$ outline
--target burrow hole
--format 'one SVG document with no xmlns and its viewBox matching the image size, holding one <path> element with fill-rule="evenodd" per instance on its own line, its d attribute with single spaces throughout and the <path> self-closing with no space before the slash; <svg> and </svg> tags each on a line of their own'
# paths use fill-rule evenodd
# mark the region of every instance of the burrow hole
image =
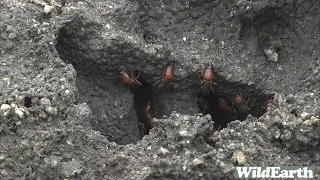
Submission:
<svg viewBox="0 0 320 180">
<path fill-rule="evenodd" d="M 77 73 L 76 85 L 79 91 L 79 103 L 87 103 L 92 111 L 93 115 L 90 121 L 93 129 L 99 131 L 111 141 L 121 144 L 125 144 L 134 143 L 140 140 L 144 134 L 148 134 L 150 128 L 148 122 L 149 117 L 145 115 L 145 109 L 149 102 L 152 110 L 157 95 L 154 91 L 151 83 L 147 80 L 151 78 L 140 69 L 132 69 L 129 67 L 136 67 L 135 63 L 129 64 L 127 59 L 136 59 L 136 61 L 144 58 L 134 54 L 138 51 L 130 44 L 123 43 L 119 43 L 115 40 L 111 42 L 101 42 L 101 38 L 96 29 L 101 29 L 101 27 L 93 23 L 75 19 L 74 21 L 66 23 L 59 31 L 57 41 L 56 48 L 59 54 L 60 58 L 68 64 L 72 64 Z M 140 74 L 137 79 L 142 85 L 137 87 L 126 86 L 121 83 L 119 76 L 121 71 L 125 71 L 128 75 L 136 77 Z M 139 129 L 142 122 L 147 130 L 142 134 Z M 158 113 L 152 113 L 153 117 L 162 118 L 164 114 Z M 81 27 L 81 32 L 78 27 Z M 100 45 L 103 47 L 96 47 Z M 96 50 L 99 48 L 103 50 Z"/>
<path fill-rule="evenodd" d="M 24 96 L 24 105 L 26 108 L 30 108 L 32 105 L 32 99 L 31 98 L 26 96 L 25 98 Z"/>
<path fill-rule="evenodd" d="M 210 94 L 205 96 L 200 93 L 199 90 L 201 86 L 196 86 L 197 94 L 196 102 L 200 110 L 203 114 L 210 114 L 215 125 L 215 130 L 220 130 L 227 127 L 228 123 L 232 121 L 237 120 L 244 121 L 250 113 L 254 117 L 258 118 L 262 116 L 266 111 L 268 107 L 268 100 L 272 101 L 274 97 L 274 94 L 265 94 L 262 90 L 258 89 L 253 85 L 249 85 L 241 84 L 236 83 L 227 81 L 224 77 L 219 75 L 215 73 L 215 84 L 212 85 L 214 91 L 210 91 Z M 235 103 L 235 99 L 239 93 L 243 99 L 243 103 L 238 105 Z M 225 108 L 223 104 L 227 105 Z"/>
<path fill-rule="evenodd" d="M 101 38 L 96 29 L 100 29 L 101 26 L 79 20 L 75 20 L 65 24 L 59 31 L 56 47 L 61 59 L 68 63 L 72 64 L 77 72 L 77 78 L 76 83 L 80 94 L 78 103 L 87 103 L 93 113 L 91 121 L 92 128 L 99 131 L 111 141 L 121 144 L 135 143 L 140 140 L 143 135 L 148 133 L 150 117 L 145 112 L 146 107 L 151 101 L 151 116 L 158 118 L 162 118 L 164 114 L 159 104 L 163 103 L 158 92 L 150 81 L 150 76 L 140 69 L 131 69 L 128 67 L 136 67 L 135 63 L 144 57 L 142 52 L 136 53 L 137 49 L 132 48 L 131 44 L 120 44 L 115 41 L 114 43 L 101 42 Z M 215 79 L 216 85 L 213 85 L 214 93 L 210 93 L 209 96 L 203 97 L 198 93 L 201 86 L 199 80 L 202 72 L 190 76 L 187 81 L 173 81 L 179 86 L 184 87 L 188 86 L 190 90 L 184 90 L 174 96 L 184 96 L 190 93 L 189 101 L 195 101 L 191 103 L 197 111 L 206 114 L 210 114 L 215 122 L 216 129 L 222 129 L 230 122 L 237 119 L 242 120 L 246 119 L 247 114 L 251 114 L 256 117 L 260 117 L 266 111 L 263 107 L 263 103 L 268 96 L 254 86 L 242 85 L 229 82 L 217 74 Z M 247 106 L 251 109 L 245 114 L 241 114 L 238 109 L 227 111 L 221 110 L 219 103 L 220 99 L 224 99 L 231 104 L 234 96 L 238 92 L 242 93 L 248 101 Z M 127 74 L 136 76 L 140 73 L 138 80 L 142 86 L 134 87 L 127 87 L 122 84 L 119 79 L 119 72 L 124 70 Z M 137 60 L 131 64 L 124 66 L 129 58 Z M 147 130 L 142 133 L 139 129 L 141 122 Z M 101 49 L 97 48 L 98 45 L 104 46 Z"/>
</svg>

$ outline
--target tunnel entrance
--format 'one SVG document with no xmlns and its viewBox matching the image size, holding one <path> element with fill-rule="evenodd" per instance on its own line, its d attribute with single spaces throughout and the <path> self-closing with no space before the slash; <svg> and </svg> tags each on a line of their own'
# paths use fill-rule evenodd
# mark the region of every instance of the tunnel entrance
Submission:
<svg viewBox="0 0 320 180">
<path fill-rule="evenodd" d="M 232 94 L 224 95 L 227 93 L 219 92 L 211 92 L 208 96 L 204 96 L 198 95 L 197 99 L 197 103 L 203 115 L 210 114 L 214 123 L 215 121 L 214 127 L 217 131 L 227 127 L 228 123 L 232 121 L 238 120 L 242 121 L 246 120 L 247 116 L 250 114 L 255 117 L 258 118 L 263 115 L 266 111 L 269 105 L 268 103 L 272 103 L 273 95 L 259 95 L 248 93 L 250 95 L 244 94 L 240 91 Z M 240 97 L 242 98 L 241 102 L 238 104 L 234 102 Z"/>
<path fill-rule="evenodd" d="M 77 73 L 76 84 L 80 95 L 77 103 L 87 103 L 93 114 L 90 122 L 93 129 L 99 131 L 111 141 L 121 144 L 137 143 L 144 135 L 149 133 L 151 118 L 153 117 L 162 118 L 161 113 L 154 113 L 154 104 L 157 100 L 157 95 L 153 90 L 152 84 L 149 81 L 150 77 L 138 68 L 131 69 L 139 66 L 135 64 L 142 59 L 143 54 L 131 44 L 122 41 L 122 39 L 103 39 L 97 30 L 102 28 L 99 25 L 79 19 L 75 19 L 67 23 L 59 30 L 56 47 L 61 59 L 67 63 L 72 64 Z M 127 73 L 131 76 L 131 72 L 135 75 L 140 74 L 137 80 L 142 84 L 135 88 L 128 87 L 121 83 L 120 74 L 122 71 Z"/>
<path fill-rule="evenodd" d="M 215 74 L 215 78 L 213 86 L 214 91 L 207 96 L 194 95 L 194 87 L 197 92 L 202 85 L 198 83 L 202 73 L 197 74 L 193 74 L 184 81 L 183 79 L 174 79 L 172 83 L 179 89 L 171 88 L 159 89 L 159 84 L 155 85 L 156 81 L 161 80 L 163 74 L 159 74 L 159 77 L 154 78 L 150 78 L 154 70 L 150 69 L 143 69 L 143 58 L 158 59 L 144 54 L 130 43 L 122 42 L 122 39 L 103 39 L 97 30 L 102 28 L 99 25 L 77 19 L 67 23 L 59 30 L 56 47 L 60 57 L 64 61 L 73 65 L 77 73 L 77 78 L 76 83 L 80 94 L 79 103 L 87 103 L 91 109 L 93 116 L 90 123 L 93 129 L 99 131 L 111 141 L 121 144 L 137 143 L 144 135 L 148 134 L 152 126 L 152 117 L 163 118 L 164 115 L 169 115 L 174 110 L 192 115 L 200 111 L 204 114 L 210 114 L 215 122 L 216 129 L 222 129 L 230 122 L 237 119 L 244 120 L 249 113 L 258 118 L 266 111 L 262 107 L 267 95 L 253 86 L 243 85 L 227 81 L 224 77 Z M 233 105 L 234 94 L 240 92 L 249 100 L 246 104 L 250 110 L 245 113 L 239 113 L 241 108 Z M 133 88 L 130 86 L 125 86 L 120 79 L 120 72 L 125 72 L 132 78 L 140 74 L 137 79 L 139 86 Z M 221 101 L 226 102 L 230 109 L 226 110 L 221 109 Z M 165 67 L 172 63 L 172 60 L 164 59 Z M 156 63 L 149 62 L 152 68 L 159 69 Z M 162 73 L 165 69 L 160 68 Z M 196 98 L 196 103 L 193 102 L 194 98 Z"/>
<path fill-rule="evenodd" d="M 265 94 L 262 90 L 258 89 L 253 85 L 248 85 L 231 82 L 227 81 L 223 76 L 221 76 L 213 71 L 215 77 L 212 83 L 206 87 L 209 93 L 205 94 L 202 93 L 202 89 L 204 84 L 198 84 L 197 87 L 196 98 L 196 102 L 200 110 L 203 115 L 210 114 L 215 125 L 215 130 L 220 130 L 227 127 L 228 123 L 237 120 L 244 121 L 250 113 L 254 117 L 258 118 L 266 112 L 268 107 L 273 100 L 273 94 Z M 202 75 L 205 73 L 203 71 Z"/>
</svg>

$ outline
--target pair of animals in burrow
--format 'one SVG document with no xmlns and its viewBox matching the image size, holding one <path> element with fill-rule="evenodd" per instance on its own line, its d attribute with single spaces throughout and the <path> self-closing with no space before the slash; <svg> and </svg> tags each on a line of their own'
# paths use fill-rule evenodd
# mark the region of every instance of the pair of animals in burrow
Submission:
<svg viewBox="0 0 320 180">
<path fill-rule="evenodd" d="M 158 88 L 166 88 L 171 81 L 172 83 L 172 81 L 174 77 L 174 67 L 172 63 L 166 68 L 166 69 L 163 74 L 163 77 L 155 83 L 152 85 L 154 86 L 158 84 Z M 141 86 L 142 84 L 138 79 L 140 76 L 141 71 L 139 71 L 139 73 L 137 77 L 134 77 L 133 74 L 133 70 L 130 77 L 126 72 L 122 71 L 120 73 L 120 79 L 123 84 L 128 86 L 132 88 L 135 88 Z M 148 108 L 148 104 L 150 104 L 151 103 L 147 103 L 146 108 Z"/>
<path fill-rule="evenodd" d="M 153 103 L 150 98 L 146 103 L 143 108 L 143 119 L 139 121 L 138 127 L 140 131 L 140 133 L 144 135 L 149 134 L 150 129 L 153 127 L 151 121 L 155 114 L 152 107 Z M 169 83 L 173 81 L 174 75 L 174 67 L 172 63 L 166 68 L 166 69 L 163 74 L 163 77 L 159 80 L 153 84 L 153 86 L 158 85 L 157 88 L 160 89 L 164 89 L 168 87 Z M 134 90 L 139 89 L 138 87 L 142 86 L 142 84 L 138 79 L 140 76 L 141 71 L 139 71 L 139 73 L 137 77 L 133 77 L 133 71 L 131 72 L 131 76 L 129 76 L 126 72 L 122 71 L 120 73 L 120 79 L 122 83 L 130 87 L 130 89 Z"/>
<path fill-rule="evenodd" d="M 233 102 L 231 103 L 223 98 L 219 98 L 218 107 L 223 111 L 233 111 L 237 114 L 244 114 L 251 110 L 250 109 L 247 104 L 248 100 L 246 101 L 245 97 L 242 93 L 238 92 L 233 98 Z M 202 74 L 201 79 L 201 86 L 199 92 L 204 97 L 208 96 L 211 92 L 215 93 L 213 86 L 215 77 L 213 68 L 212 64 L 208 64 L 205 70 Z M 163 73 L 163 77 L 152 85 L 154 86 L 158 84 L 158 88 L 166 88 L 172 81 L 174 77 L 174 67 L 172 62 L 166 69 Z M 128 86 L 131 88 L 135 88 L 143 85 L 138 79 L 140 76 L 141 70 L 136 78 L 133 75 L 133 70 L 130 77 L 126 72 L 122 71 L 120 73 L 120 79 L 123 84 Z M 151 100 L 144 106 L 144 114 L 147 118 L 151 120 L 154 115 L 151 105 L 152 104 Z M 271 103 L 272 105 L 273 98 L 271 95 L 264 103 L 264 108 L 266 111 Z M 139 123 L 139 129 L 143 129 L 143 124 Z M 151 126 L 146 129 L 152 128 L 152 125 L 146 125 Z"/>
<path fill-rule="evenodd" d="M 133 74 L 133 70 L 130 77 L 126 72 L 122 71 L 120 73 L 120 79 L 123 84 L 126 85 L 130 87 L 134 87 L 141 86 L 142 84 L 138 79 L 140 76 L 141 71 L 139 71 L 139 73 L 137 77 L 134 77 Z M 159 84 L 158 87 L 161 88 L 165 87 L 173 80 L 174 76 L 174 68 L 173 63 L 171 63 L 164 72 L 163 77 L 155 83 L 154 82 L 154 86 L 157 84 Z"/>
</svg>

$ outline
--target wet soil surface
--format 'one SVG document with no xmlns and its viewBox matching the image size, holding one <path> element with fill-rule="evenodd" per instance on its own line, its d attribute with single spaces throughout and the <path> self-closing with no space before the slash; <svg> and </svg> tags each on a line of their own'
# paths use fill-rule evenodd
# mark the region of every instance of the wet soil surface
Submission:
<svg viewBox="0 0 320 180">
<path fill-rule="evenodd" d="M 188 1 L 183 0 L 167 1 L 128 0 L 119 2 L 115 0 L 103 1 L 40 1 L 9 0 L 0 2 L 0 69 L 0 179 L 145 179 L 233 179 L 233 167 L 237 165 L 267 166 L 278 165 L 318 165 L 320 161 L 319 143 L 320 133 L 320 55 L 320 3 L 316 0 L 301 1 L 295 0 L 279 1 L 230 1 L 210 0 Z"/>
</svg>

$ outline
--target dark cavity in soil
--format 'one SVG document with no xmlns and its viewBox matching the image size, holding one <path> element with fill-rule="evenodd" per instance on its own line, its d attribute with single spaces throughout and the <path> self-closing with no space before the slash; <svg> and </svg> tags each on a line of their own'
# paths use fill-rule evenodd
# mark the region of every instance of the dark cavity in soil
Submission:
<svg viewBox="0 0 320 180">
<path fill-rule="evenodd" d="M 147 76 L 144 72 L 140 71 L 140 75 L 137 80 L 141 82 L 141 86 L 133 88 L 122 84 L 119 78 L 120 72 L 124 71 L 130 76 L 133 71 L 134 78 L 139 73 L 139 69 L 130 69 L 134 65 L 128 65 L 127 60 L 135 55 L 132 47 L 128 44 L 123 45 L 116 42 L 107 45 L 107 42 L 102 42 L 101 38 L 97 33 L 96 29 L 99 29 L 99 25 L 94 24 L 77 19 L 67 23 L 59 30 L 56 47 L 60 57 L 64 61 L 68 64 L 72 64 L 77 73 L 76 85 L 79 91 L 79 96 L 78 103 L 87 103 L 92 111 L 93 115 L 90 121 L 93 129 L 99 131 L 111 141 L 121 144 L 137 143 L 143 135 L 148 134 L 150 129 L 150 116 L 145 113 L 146 106 L 150 103 L 150 115 L 154 117 L 153 110 L 154 99 L 156 95 L 153 92 L 152 85 L 145 80 Z M 104 46 L 101 51 L 96 49 L 98 45 Z M 142 124 L 144 129 L 140 130 Z M 161 114 L 156 117 L 162 117 Z"/>
<path fill-rule="evenodd" d="M 104 42 L 97 31 L 101 26 L 80 20 L 75 20 L 65 24 L 59 31 L 56 47 L 61 59 L 67 63 L 72 64 L 77 73 L 76 84 L 80 94 L 79 99 L 79 103 L 87 103 L 92 111 L 93 115 L 90 121 L 93 129 L 99 131 L 111 141 L 121 144 L 137 143 L 144 135 L 149 134 L 149 131 L 152 127 L 151 121 L 152 117 L 162 118 L 164 114 L 163 108 L 159 104 L 165 105 L 160 97 L 169 92 L 155 90 L 154 82 L 149 82 L 150 76 L 134 65 L 138 62 L 128 62 L 129 59 L 139 60 L 144 57 L 137 57 L 135 51 L 139 51 L 128 44 L 119 44 L 117 41 L 113 42 Z M 215 129 L 221 129 L 226 127 L 228 123 L 236 119 L 243 120 L 250 114 L 256 117 L 261 116 L 265 111 L 263 104 L 268 96 L 254 86 L 241 85 L 227 81 L 216 73 L 215 85 L 213 85 L 214 92 L 205 97 L 199 96 L 196 97 L 190 93 L 190 97 L 194 97 L 200 110 L 204 114 L 210 114 L 215 122 Z M 223 99 L 231 105 L 234 97 L 237 92 L 242 93 L 248 101 L 247 105 L 249 109 L 246 113 L 239 113 L 239 107 L 232 106 L 229 111 L 220 110 L 219 103 L 220 99 Z M 142 85 L 134 88 L 123 85 L 119 79 L 119 72 L 124 71 L 131 76 L 132 70 L 135 78 L 140 70 L 140 77 L 137 79 Z M 199 80 L 202 73 L 194 74 L 191 78 L 197 86 L 190 85 L 185 85 L 181 87 L 193 87 L 197 92 L 200 88 Z M 185 92 L 192 92 L 192 89 L 181 92 L 176 92 L 173 98 L 186 97 Z M 175 81 L 171 82 L 178 85 L 184 81 Z M 146 108 L 150 102 L 150 110 L 146 113 Z M 29 106 L 28 99 L 26 99 L 26 106 Z M 175 102 L 176 99 L 172 99 L 170 103 Z M 191 101 L 195 100 L 190 98 Z"/>
<path fill-rule="evenodd" d="M 201 111 L 204 115 L 209 114 L 211 115 L 212 119 L 215 123 L 215 129 L 220 130 L 226 127 L 232 121 L 237 120 L 244 121 L 250 113 L 254 117 L 258 118 L 263 115 L 266 111 L 266 101 L 273 98 L 273 94 L 266 94 L 261 90 L 252 85 L 241 85 L 237 83 L 233 83 L 226 80 L 221 76 L 215 73 L 215 84 L 212 85 L 214 92 L 212 90 L 209 95 L 205 96 L 199 92 L 200 86 L 197 93 L 197 97 L 196 101 Z M 242 98 L 243 98 L 243 102 L 238 106 L 235 102 L 235 96 L 240 93 Z M 223 103 L 226 107 L 224 109 Z"/>
</svg>

